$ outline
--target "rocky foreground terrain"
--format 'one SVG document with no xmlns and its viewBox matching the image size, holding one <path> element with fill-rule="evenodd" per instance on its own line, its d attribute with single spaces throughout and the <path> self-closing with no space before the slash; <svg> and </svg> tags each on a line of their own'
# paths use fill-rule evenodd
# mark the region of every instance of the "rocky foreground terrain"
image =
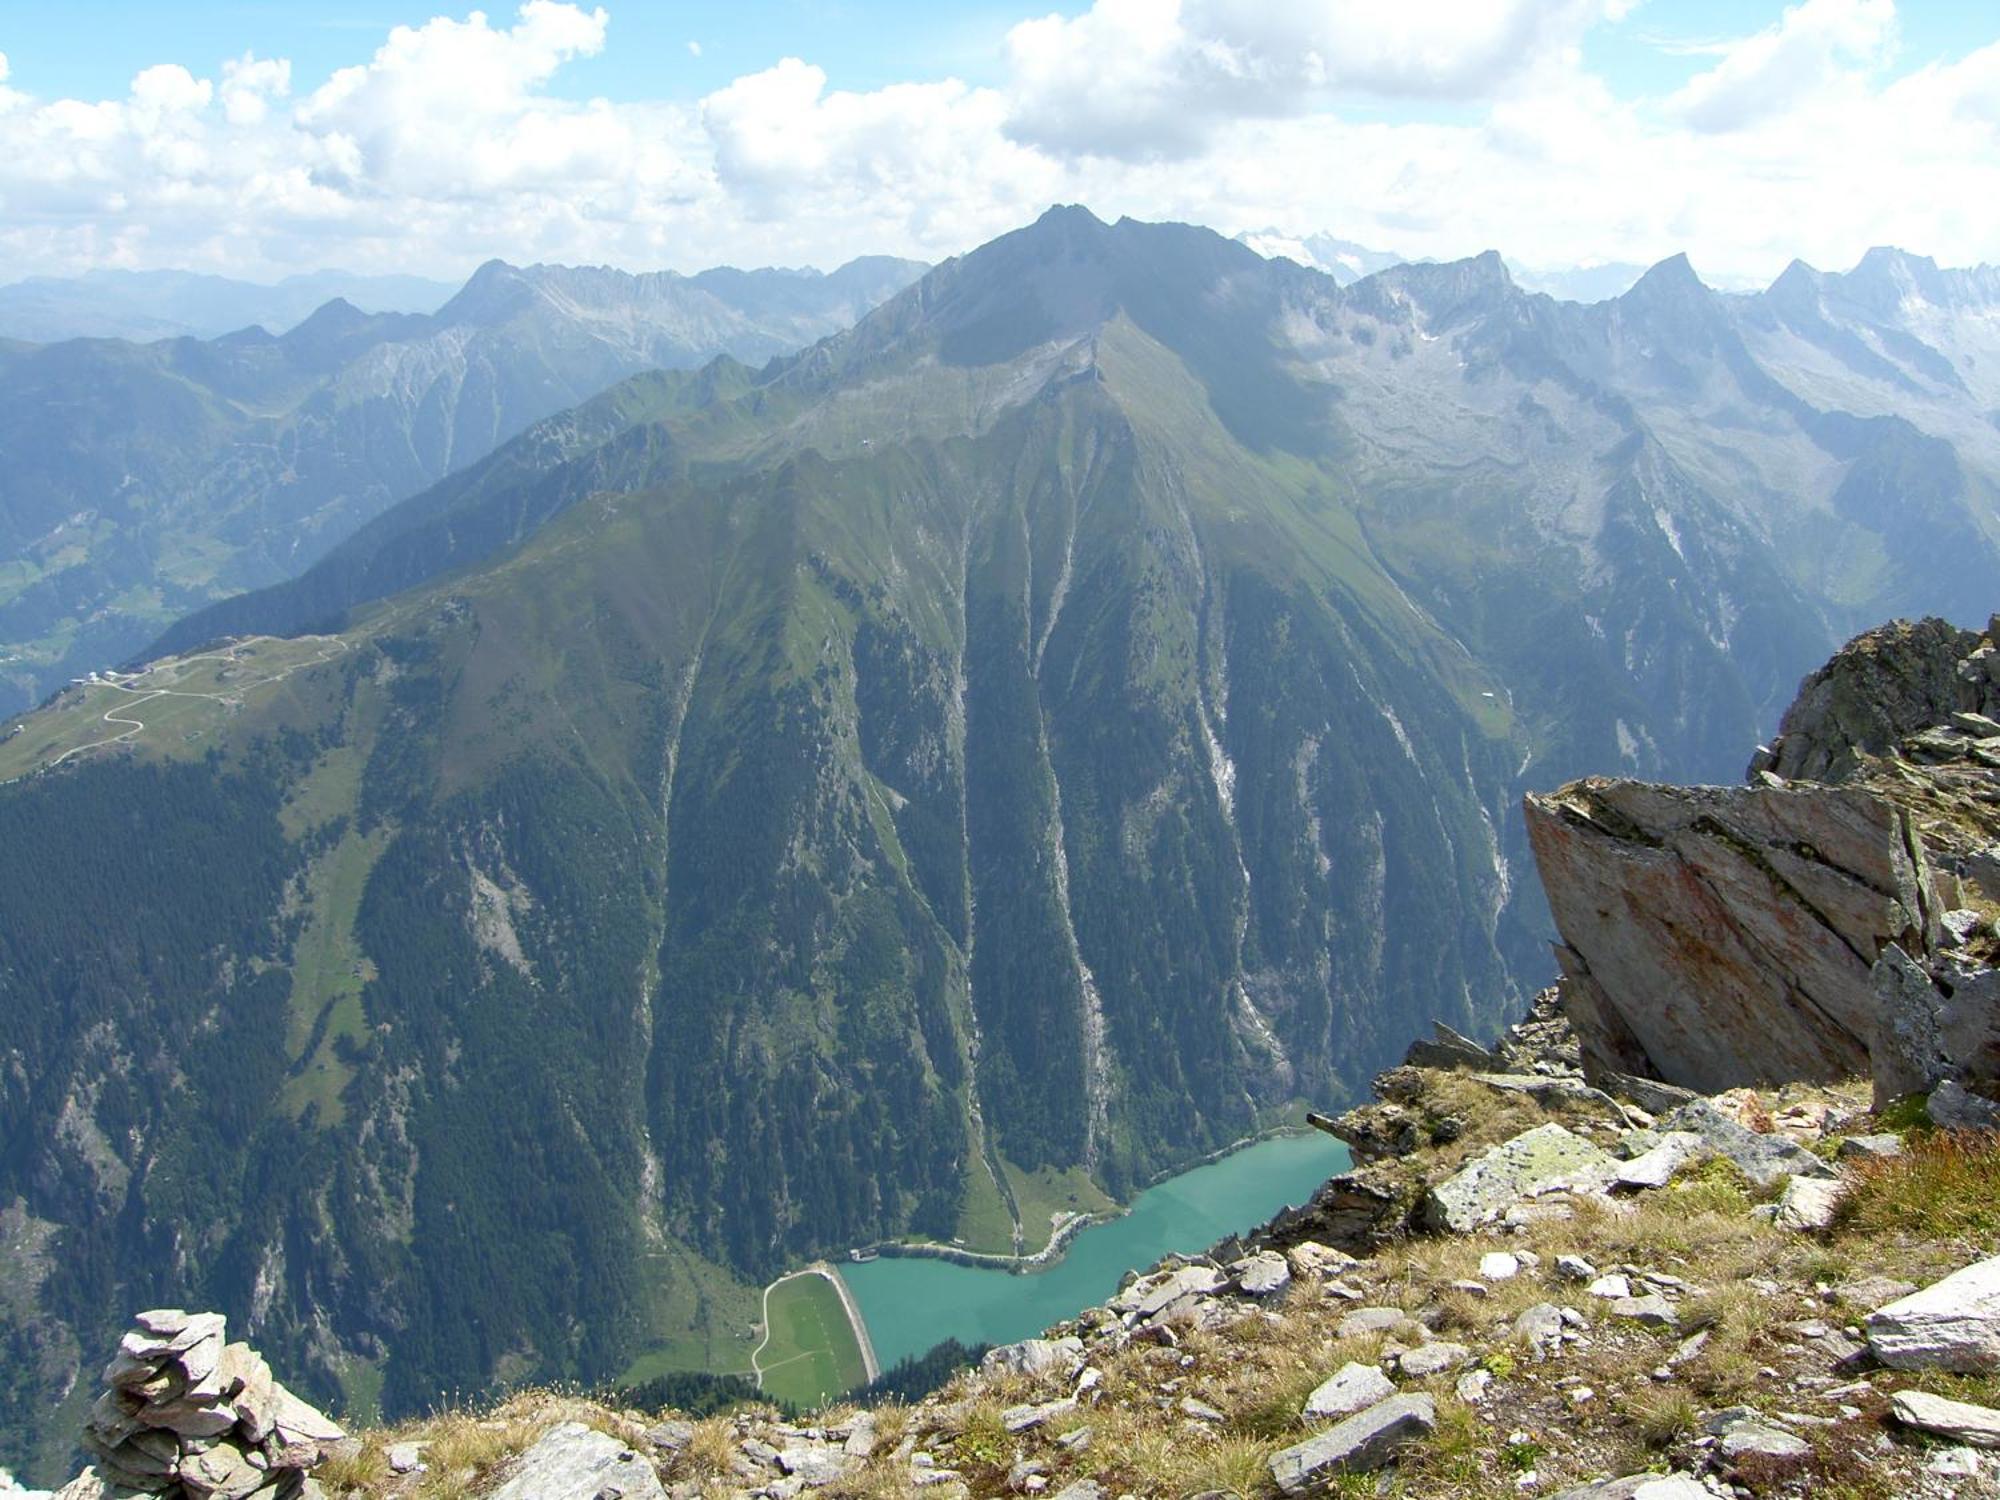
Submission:
<svg viewBox="0 0 2000 1500">
<path fill-rule="evenodd" d="M 1319 1125 L 1351 1145 L 1356 1166 L 1255 1232 L 1129 1278 L 1112 1301 L 984 1361 L 917 1405 L 839 1406 L 798 1419 L 756 1407 L 699 1421 L 544 1391 L 349 1437 L 275 1388 L 260 1361 L 201 1315 L 147 1312 L 111 1366 L 85 1442 L 99 1462 L 59 1494 L 66 1500 L 138 1495 L 596 1500 L 723 1496 L 1265 1496 L 1306 1494 L 1645 1500 L 2000 1496 L 2000 1078 L 1995 810 L 2000 727 L 1989 715 L 1996 638 L 1925 622 L 1864 636 L 1816 676 L 1742 789 L 1577 783 L 1531 809 L 1566 976 L 1491 1048 L 1443 1027 L 1374 1083 L 1374 1101 Z"/>
</svg>

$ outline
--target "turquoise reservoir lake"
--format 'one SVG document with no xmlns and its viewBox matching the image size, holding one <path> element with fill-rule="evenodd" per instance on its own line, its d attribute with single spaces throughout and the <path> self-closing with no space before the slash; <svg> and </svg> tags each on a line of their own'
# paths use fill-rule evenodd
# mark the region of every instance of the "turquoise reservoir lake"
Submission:
<svg viewBox="0 0 2000 1500">
<path fill-rule="evenodd" d="M 1123 1217 L 1081 1231 L 1057 1265 L 1032 1275 L 968 1267 L 930 1259 L 889 1257 L 839 1267 L 862 1312 L 880 1365 L 885 1369 L 950 1337 L 967 1344 L 999 1344 L 1037 1335 L 1050 1325 L 1109 1298 L 1125 1271 L 1149 1266 L 1166 1254 L 1199 1252 L 1226 1236 L 1257 1226 L 1285 1206 L 1304 1203 L 1325 1178 L 1348 1168 L 1348 1152 L 1342 1144 L 1316 1131 L 1266 1140 L 1160 1183 L 1140 1194 Z"/>
</svg>

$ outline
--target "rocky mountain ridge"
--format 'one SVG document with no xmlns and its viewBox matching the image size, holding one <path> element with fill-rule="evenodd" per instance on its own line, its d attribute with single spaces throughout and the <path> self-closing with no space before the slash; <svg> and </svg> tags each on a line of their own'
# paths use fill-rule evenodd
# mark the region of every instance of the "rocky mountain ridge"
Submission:
<svg viewBox="0 0 2000 1500">
<path fill-rule="evenodd" d="M 1921 544 L 1982 568 L 1976 473 L 1957 467 L 1911 512 L 1909 425 L 1846 422 L 1785 392 L 1685 265 L 1668 265 L 1616 303 L 1580 310 L 1521 293 L 1497 258 L 1387 272 L 1350 289 L 1188 226 L 1103 222 L 1070 208 L 935 270 L 844 334 L 757 372 L 731 362 L 630 380 L 385 515 L 297 583 L 190 621 L 181 654 L 140 678 L 77 686 L 1 743 L 0 846 L 37 854 L 0 865 L 0 985 L 22 1035 L 0 1082 L 0 1207 L 18 1227 L 0 1317 L 16 1431 L 40 1430 L 115 1306 L 218 1305 L 318 1401 L 377 1396 L 392 1417 L 456 1390 L 734 1362 L 760 1282 L 797 1263 L 900 1234 L 1014 1249 L 1046 1195 L 1121 1195 L 1307 1104 L 1330 1108 L 1399 1056 L 1422 1019 L 1485 1035 L 1546 973 L 1543 920 L 1515 810 L 1519 793 L 1589 767 L 1733 769 L 1855 600 L 1920 592 L 1962 609 L 1953 569 L 1894 565 Z M 1833 591 L 1797 526 L 1850 549 Z M 343 314 L 312 334 L 334 349 L 359 326 Z"/>
<path fill-rule="evenodd" d="M 211 599 L 288 578 L 372 516 L 478 459 L 531 424 L 643 370 L 691 368 L 723 354 L 761 363 L 848 325 L 923 269 L 913 263 L 867 257 L 831 273 L 715 270 L 691 277 L 491 262 L 433 312 L 366 312 L 338 295 L 275 335 L 248 325 L 258 302 L 247 298 L 230 333 L 138 344 L 101 338 L 0 346 L 0 450 L 8 455 L 7 505 L 0 508 L 0 686 L 11 685 L 9 708 L 31 704 L 74 675 L 122 662 L 173 619 Z"/>
</svg>

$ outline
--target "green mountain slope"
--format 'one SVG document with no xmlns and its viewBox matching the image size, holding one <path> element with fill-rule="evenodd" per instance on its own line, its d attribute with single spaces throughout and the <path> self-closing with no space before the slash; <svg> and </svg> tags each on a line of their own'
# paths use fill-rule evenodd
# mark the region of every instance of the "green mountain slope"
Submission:
<svg viewBox="0 0 2000 1500">
<path fill-rule="evenodd" d="M 911 280 L 922 267 L 877 257 L 830 273 L 713 270 L 694 277 L 489 263 L 433 315 L 367 314 L 336 298 L 276 338 L 256 326 L 205 341 L 184 337 L 144 345 L 94 338 L 39 345 L 0 343 L 0 449 L 8 458 L 0 500 L 0 709 L 18 711 L 76 675 L 123 661 L 172 620 L 209 601 L 287 578 L 384 509 L 479 459 L 526 427 L 641 370 L 695 366 L 721 353 L 760 362 L 840 329 Z"/>
<path fill-rule="evenodd" d="M 168 639 L 184 656 L 134 678 L 74 688 L 0 738 L 1 999 L 0 1202 L 13 1246 L 60 1245 L 62 1278 L 24 1248 L 0 1265 L 8 1462 L 47 1424 L 65 1370 L 136 1301 L 222 1306 L 318 1392 L 410 1409 L 451 1388 L 740 1360 L 747 1286 L 803 1259 L 891 1235 L 1040 1237 L 1001 1218 L 1024 1171 L 1079 1172 L 1115 1194 L 1255 1129 L 1296 1098 L 1328 1103 L 1357 1087 L 1434 1015 L 1483 1030 L 1542 975 L 1545 917 L 1514 889 L 1518 791 L 1587 766 L 1729 764 L 1846 608 L 1780 540 L 1796 526 L 1770 476 L 1803 475 L 1789 502 L 1842 545 L 1886 559 L 1900 529 L 1983 524 L 1944 488 L 1919 503 L 1891 484 L 1842 509 L 1833 498 L 1893 452 L 1764 376 L 1733 321 L 1670 266 L 1617 302 L 1580 310 L 1519 294 L 1495 260 L 1398 269 L 1350 288 L 1199 231 L 1058 212 L 921 280 L 847 333 L 754 375 L 738 364 L 632 380 L 385 515 L 292 584 L 196 616 Z M 222 635 L 324 635 L 193 649 Z"/>
</svg>

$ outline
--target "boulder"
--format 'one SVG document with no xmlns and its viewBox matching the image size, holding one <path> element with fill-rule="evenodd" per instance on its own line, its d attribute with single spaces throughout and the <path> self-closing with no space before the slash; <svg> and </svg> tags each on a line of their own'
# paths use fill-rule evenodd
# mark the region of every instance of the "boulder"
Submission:
<svg viewBox="0 0 2000 1500">
<path fill-rule="evenodd" d="M 55 1492 L 53 1500 L 146 1500 L 150 1492 L 121 1485 L 106 1478 L 94 1467 L 86 1467 L 78 1476 Z"/>
<path fill-rule="evenodd" d="M 1067 1379 L 1083 1362 L 1083 1342 L 1074 1336 L 1056 1340 L 1034 1338 L 992 1348 L 981 1360 L 980 1370 L 989 1373 L 1008 1373 L 1032 1376 L 1055 1375 Z"/>
<path fill-rule="evenodd" d="M 1304 1404 L 1303 1415 L 1308 1418 L 1343 1417 L 1384 1401 L 1395 1394 L 1395 1387 L 1377 1366 L 1350 1362 L 1312 1392 Z"/>
<path fill-rule="evenodd" d="M 1433 1039 L 1419 1039 L 1412 1043 L 1404 1059 L 1404 1066 L 1446 1070 L 1455 1069 L 1494 1070 L 1504 1068 L 1504 1059 L 1460 1033 L 1442 1021 L 1433 1021 Z"/>
<path fill-rule="evenodd" d="M 1472 1350 L 1463 1345 L 1446 1341 L 1438 1341 L 1405 1351 L 1398 1359 L 1398 1371 L 1408 1379 L 1422 1379 L 1450 1372 L 1467 1362 L 1471 1357 Z"/>
<path fill-rule="evenodd" d="M 1926 1113 L 1934 1125 L 1946 1130 L 1987 1130 L 2000 1129 L 2000 1106 L 1966 1089 L 1954 1079 L 1946 1078 L 1932 1090 L 1926 1102 Z"/>
<path fill-rule="evenodd" d="M 1938 1369 L 1962 1373 L 1985 1373 L 2000 1369 L 2000 1256 L 1972 1264 L 1924 1289 L 1883 1306 L 1866 1316 L 1865 1325 L 1868 1348 L 1882 1364 L 1899 1369 Z"/>
<path fill-rule="evenodd" d="M 1665 1123 L 1670 1131 L 1696 1134 L 1706 1149 L 1729 1160 L 1753 1182 L 1768 1186 L 1787 1176 L 1832 1177 L 1834 1168 L 1816 1155 L 1779 1134 L 1759 1134 L 1730 1119 L 1706 1100 L 1699 1100 L 1673 1113 Z"/>
<path fill-rule="evenodd" d="M 1792 1433 L 1765 1419 L 1755 1409 L 1739 1406 L 1716 1412 L 1705 1420 L 1704 1429 L 1718 1440 L 1717 1450 L 1725 1459 L 1734 1460 L 1747 1456 L 1780 1459 L 1801 1459 L 1811 1455 L 1810 1445 Z"/>
<path fill-rule="evenodd" d="M 1649 1150 L 1619 1165 L 1614 1186 L 1634 1190 L 1654 1190 L 1664 1187 L 1681 1168 L 1703 1154 L 1706 1149 L 1702 1136 L 1691 1131 L 1678 1130 L 1668 1132 Z"/>
<path fill-rule="evenodd" d="M 1479 1265 L 1479 1277 L 1488 1283 L 1508 1281 L 1520 1273 L 1521 1263 L 1517 1256 L 1507 1252 L 1497 1251 L 1482 1255 Z"/>
<path fill-rule="evenodd" d="M 1512 1330 L 1514 1337 L 1529 1347 L 1539 1357 L 1544 1357 L 1560 1348 L 1565 1325 L 1563 1309 L 1554 1304 L 1545 1302 L 1536 1304 L 1525 1310 L 1516 1318 Z"/>
<path fill-rule="evenodd" d="M 1987 1407 L 1956 1401 L 1918 1390 L 1899 1391 L 1891 1398 L 1891 1411 L 1896 1420 L 1905 1425 L 1961 1444 L 1990 1449 L 2000 1448 L 2000 1412 Z"/>
<path fill-rule="evenodd" d="M 1637 1322 L 1649 1327 L 1670 1328 L 1678 1325 L 1678 1316 L 1672 1304 L 1658 1293 L 1615 1299 L 1608 1304 L 1607 1311 L 1610 1316 Z"/>
<path fill-rule="evenodd" d="M 1838 1157 L 1843 1160 L 1883 1160 L 1902 1156 L 1904 1149 L 1901 1137 L 1891 1132 L 1848 1137 L 1841 1141 L 1837 1151 Z"/>
<path fill-rule="evenodd" d="M 1563 1003 L 1582 1041 L 1586 1077 L 1599 1082 L 1614 1074 L 1660 1077 L 1709 1093 L 1765 1080 L 1835 1080 L 1867 1072 L 1875 1026 L 1870 967 L 1885 944 L 1900 941 L 1928 952 L 1940 904 L 1907 813 L 1862 787 L 1682 787 L 1593 779 L 1525 800 L 1528 832 L 1559 933 Z"/>
<path fill-rule="evenodd" d="M 1614 1095 L 1622 1098 L 1655 1115 L 1665 1114 L 1700 1097 L 1695 1091 L 1653 1079 L 1608 1070 L 1601 1070 L 1598 1076 L 1599 1086 Z"/>
<path fill-rule="evenodd" d="M 1236 1274 L 1240 1290 L 1247 1295 L 1261 1297 L 1271 1296 L 1283 1291 L 1290 1284 L 1292 1277 L 1290 1267 L 1284 1255 L 1266 1249 L 1232 1264 L 1231 1270 Z"/>
<path fill-rule="evenodd" d="M 1526 1197 L 1559 1189 L 1600 1191 L 1615 1179 L 1619 1163 L 1605 1151 L 1555 1122 L 1534 1128 L 1491 1149 L 1427 1194 L 1422 1214 L 1428 1227 L 1463 1234 L 1502 1217 L 1513 1204 Z"/>
<path fill-rule="evenodd" d="M 1831 1226 L 1846 1188 L 1842 1182 L 1793 1176 L 1778 1203 L 1775 1220 L 1778 1227 L 1800 1232 L 1819 1231 Z"/>
<path fill-rule="evenodd" d="M 513 1463 L 501 1485 L 492 1492 L 491 1500 L 656 1500 L 665 1500 L 665 1491 L 650 1462 L 615 1438 L 577 1422 L 566 1422 L 551 1429 Z"/>
<path fill-rule="evenodd" d="M 1335 1474 L 1377 1470 L 1390 1463 L 1403 1448 L 1436 1430 L 1435 1404 L 1428 1395 L 1412 1394 L 1393 1396 L 1300 1443 L 1272 1455 L 1268 1467 L 1279 1490 L 1286 1495 L 1300 1494 Z"/>
<path fill-rule="evenodd" d="M 1421 1333 L 1421 1327 L 1403 1309 L 1387 1306 L 1363 1306 L 1345 1314 L 1335 1328 L 1336 1338 L 1364 1337 L 1373 1334 L 1385 1334 L 1402 1337 L 1415 1337 Z"/>
<path fill-rule="evenodd" d="M 1855 772 L 1864 755 L 1880 757 L 1893 752 L 1905 738 L 1929 727 L 1951 723 L 1954 714 L 1981 709 L 1990 699 L 1977 675 L 1964 671 L 1983 645 L 1981 635 L 1932 617 L 1918 622 L 1894 621 L 1857 637 L 1802 683 L 1799 695 L 1783 717 L 1772 751 L 1772 771 L 1786 780 L 1837 781 Z"/>
<path fill-rule="evenodd" d="M 1223 1274 L 1211 1265 L 1190 1264 L 1158 1276 L 1142 1278 L 1113 1298 L 1109 1306 L 1126 1315 L 1128 1321 L 1137 1322 L 1153 1317 L 1185 1298 L 1210 1294 L 1221 1289 L 1226 1281 Z"/>
</svg>

